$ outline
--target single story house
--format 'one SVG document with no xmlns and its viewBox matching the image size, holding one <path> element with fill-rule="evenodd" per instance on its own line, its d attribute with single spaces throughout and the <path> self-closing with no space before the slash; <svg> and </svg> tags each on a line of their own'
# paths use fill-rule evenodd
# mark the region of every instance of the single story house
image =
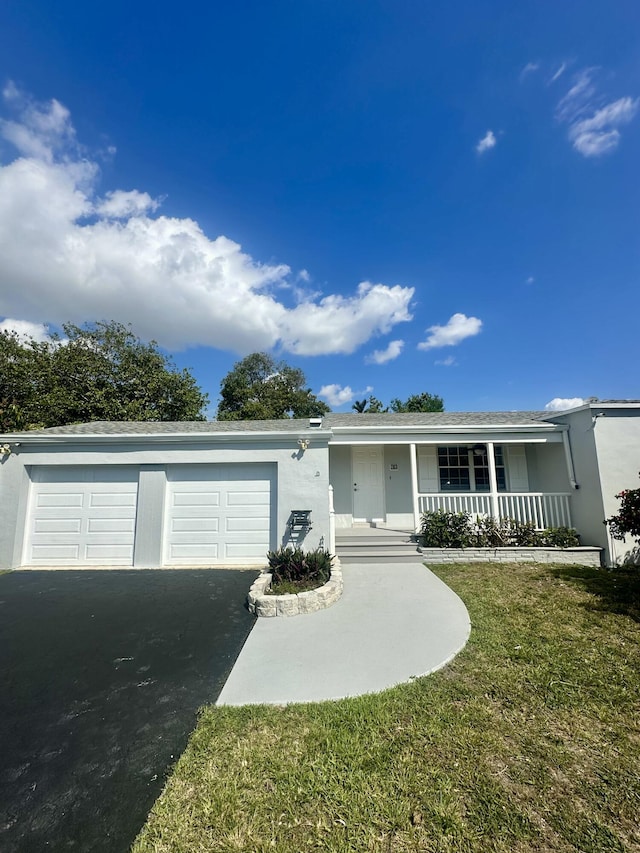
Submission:
<svg viewBox="0 0 640 853">
<path fill-rule="evenodd" d="M 576 527 L 584 544 L 602 546 L 607 564 L 622 562 L 632 551 L 634 542 L 613 542 L 603 521 L 618 510 L 617 492 L 640 485 L 640 401 L 590 402 L 566 412 L 457 412 L 401 414 L 328 414 L 321 418 L 231 422 L 97 422 L 0 435 L 0 566 L 109 566 L 262 565 L 267 550 L 292 542 L 334 550 L 336 530 L 367 524 L 401 530 L 416 530 L 422 511 L 440 508 L 531 521 L 539 528 L 564 525 Z"/>
</svg>

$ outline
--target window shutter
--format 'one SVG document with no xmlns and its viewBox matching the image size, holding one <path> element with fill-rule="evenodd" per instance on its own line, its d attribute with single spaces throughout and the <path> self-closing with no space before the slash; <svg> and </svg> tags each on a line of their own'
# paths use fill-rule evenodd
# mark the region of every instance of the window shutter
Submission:
<svg viewBox="0 0 640 853">
<path fill-rule="evenodd" d="M 507 457 L 507 468 L 509 487 L 510 492 L 529 492 L 528 472 L 527 468 L 526 451 L 524 445 L 506 445 Z"/>
<path fill-rule="evenodd" d="M 437 448 L 434 446 L 420 446 L 418 449 L 418 487 L 420 493 L 431 493 L 439 491 L 439 475 L 437 455 Z"/>
</svg>

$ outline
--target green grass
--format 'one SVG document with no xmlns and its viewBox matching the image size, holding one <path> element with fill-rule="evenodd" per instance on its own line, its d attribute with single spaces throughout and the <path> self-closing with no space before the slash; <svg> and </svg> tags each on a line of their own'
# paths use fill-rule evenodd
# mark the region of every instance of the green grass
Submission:
<svg viewBox="0 0 640 853">
<path fill-rule="evenodd" d="M 436 571 L 464 600 L 472 617 L 472 635 L 466 648 L 445 670 L 381 694 L 329 703 L 281 707 L 207 708 L 133 849 L 137 853 L 229 851 L 300 853 L 304 851 L 356 851 L 464 853 L 571 851 L 586 853 L 640 850 L 640 573 L 610 573 L 575 567 L 551 568 L 487 564 L 443 566 Z"/>
</svg>

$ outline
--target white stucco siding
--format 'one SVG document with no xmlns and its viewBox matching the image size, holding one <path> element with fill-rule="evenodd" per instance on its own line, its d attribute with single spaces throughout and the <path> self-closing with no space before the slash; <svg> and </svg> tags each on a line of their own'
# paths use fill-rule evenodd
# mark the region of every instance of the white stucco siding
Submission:
<svg viewBox="0 0 640 853">
<path fill-rule="evenodd" d="M 602 504 L 603 518 L 608 518 L 618 513 L 621 503 L 615 496 L 623 490 L 640 488 L 640 412 L 624 410 L 607 410 L 605 415 L 595 417 L 593 421 L 593 432 L 597 454 L 602 496 Z M 622 562 L 636 544 L 632 538 L 628 537 L 623 541 L 614 540 L 609 536 L 612 563 Z"/>
<path fill-rule="evenodd" d="M 264 565 L 266 558 L 265 540 L 270 549 L 292 541 L 288 524 L 292 509 L 311 510 L 312 529 L 294 538 L 307 549 L 329 544 L 328 459 L 326 436 L 314 436 L 308 449 L 302 453 L 295 436 L 249 440 L 175 440 L 162 441 L 137 438 L 129 441 L 71 440 L 42 443 L 22 442 L 18 450 L 5 460 L 0 470 L 0 508 L 3 512 L 4 524 L 0 533 L 0 567 L 9 568 L 23 564 L 25 526 L 31 517 L 29 511 L 30 473 L 43 466 L 61 471 L 68 466 L 90 469 L 96 466 L 114 469 L 123 465 L 137 472 L 138 486 L 134 541 L 128 563 L 144 568 L 163 565 L 165 560 L 164 537 L 167 473 L 174 466 L 254 465 L 270 466 L 269 529 L 267 541 L 262 537 L 259 545 L 261 553 L 247 556 L 245 564 Z M 113 564 L 114 560 L 105 557 L 105 564 Z"/>
</svg>

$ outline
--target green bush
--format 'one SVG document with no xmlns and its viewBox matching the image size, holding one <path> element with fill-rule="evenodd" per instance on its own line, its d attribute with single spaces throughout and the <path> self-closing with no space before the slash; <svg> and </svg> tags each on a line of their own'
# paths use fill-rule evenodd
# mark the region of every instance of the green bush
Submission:
<svg viewBox="0 0 640 853">
<path fill-rule="evenodd" d="M 451 512 L 443 510 L 423 512 L 421 522 L 421 536 L 425 547 L 439 547 L 443 548 L 450 547 L 464 548 L 475 544 L 470 514 L 466 512 Z"/>
<path fill-rule="evenodd" d="M 497 520 L 489 516 L 477 516 L 475 524 L 475 543 L 477 547 L 503 547 L 510 545 L 510 529 L 509 520 L 505 519 Z"/>
<path fill-rule="evenodd" d="M 319 549 L 305 553 L 302 548 L 282 547 L 276 550 L 268 552 L 267 557 L 269 569 L 272 574 L 272 587 L 285 583 L 303 584 L 308 588 L 312 586 L 320 586 L 330 580 L 333 557 L 327 550 Z"/>
<path fill-rule="evenodd" d="M 536 529 L 532 522 L 520 522 L 515 519 L 497 519 L 487 516 L 477 516 L 474 521 L 468 512 L 453 512 L 442 510 L 435 510 L 422 513 L 420 533 L 422 544 L 426 547 L 451 548 L 482 547 L 574 547 L 580 545 L 576 529 L 565 527 L 552 527 L 541 531 Z"/>
<path fill-rule="evenodd" d="M 543 531 L 544 543 L 546 546 L 563 548 L 572 547 L 576 547 L 580 545 L 580 541 L 577 532 L 574 528 L 569 528 L 564 525 L 559 527 L 552 527 L 548 528 Z"/>
</svg>

